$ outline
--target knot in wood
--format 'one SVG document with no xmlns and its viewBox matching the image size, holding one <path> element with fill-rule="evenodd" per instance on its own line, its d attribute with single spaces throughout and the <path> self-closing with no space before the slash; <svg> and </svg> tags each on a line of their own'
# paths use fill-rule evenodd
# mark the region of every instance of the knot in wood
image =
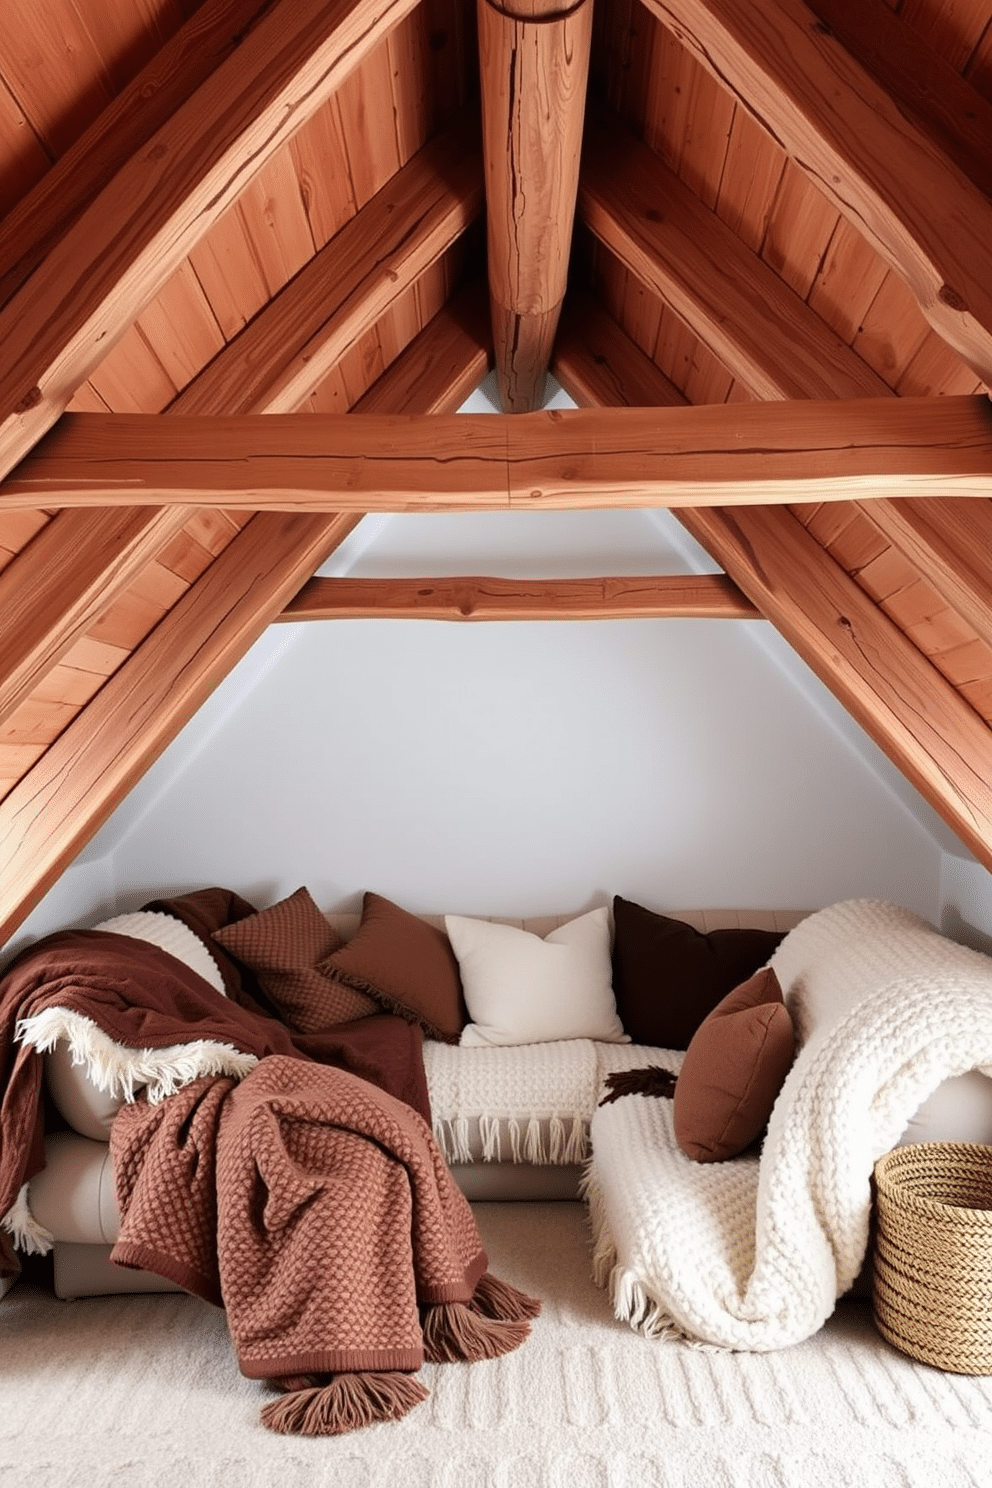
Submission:
<svg viewBox="0 0 992 1488">
<path fill-rule="evenodd" d="M 28 391 L 16 406 L 15 413 L 21 413 L 26 412 L 36 407 L 41 403 L 43 396 L 41 388 L 36 385 Z"/>
<path fill-rule="evenodd" d="M 958 291 L 948 284 L 943 284 L 938 293 L 939 300 L 953 310 L 963 312 L 967 310 L 967 304 L 963 297 Z"/>
</svg>

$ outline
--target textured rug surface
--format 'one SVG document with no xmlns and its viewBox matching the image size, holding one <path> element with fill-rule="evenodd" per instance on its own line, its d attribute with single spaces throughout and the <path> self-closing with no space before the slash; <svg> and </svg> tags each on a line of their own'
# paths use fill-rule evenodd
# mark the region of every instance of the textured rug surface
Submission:
<svg viewBox="0 0 992 1488">
<path fill-rule="evenodd" d="M 613 1318 L 606 1296 L 591 1283 L 587 1222 L 579 1204 L 474 1205 L 494 1271 L 545 1301 L 530 1340 L 518 1352 L 485 1364 L 426 1366 L 421 1375 L 432 1396 L 403 1420 L 339 1438 L 276 1437 L 257 1422 L 266 1387 L 240 1378 L 222 1314 L 191 1297 L 168 1295 L 59 1302 L 37 1285 L 20 1284 L 0 1305 L 0 1485 L 39 1488 L 161 1488 L 267 1488 L 305 1481 L 309 1488 L 693 1488 L 957 1488 L 992 1488 L 992 1380 L 949 1375 L 915 1364 L 882 1342 L 864 1305 L 844 1303 L 819 1335 L 789 1350 L 765 1355 L 726 1354 L 644 1339 Z"/>
</svg>

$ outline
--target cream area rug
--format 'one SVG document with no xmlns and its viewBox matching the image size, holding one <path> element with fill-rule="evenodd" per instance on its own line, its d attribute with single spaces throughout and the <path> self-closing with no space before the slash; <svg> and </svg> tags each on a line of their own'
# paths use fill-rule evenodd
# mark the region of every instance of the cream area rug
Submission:
<svg viewBox="0 0 992 1488">
<path fill-rule="evenodd" d="M 505 1204 L 475 1205 L 493 1271 L 545 1300 L 531 1338 L 519 1351 L 487 1364 L 424 1367 L 430 1398 L 404 1419 L 341 1438 L 277 1437 L 258 1424 L 266 1388 L 239 1376 L 222 1313 L 190 1297 L 174 1295 L 59 1301 L 37 1284 L 20 1283 L 0 1305 L 0 1485 L 36 1488 L 207 1488 L 428 1488 L 764 1488 L 992 1488 L 992 1380 L 949 1375 L 912 1362 L 882 1342 L 864 1304 L 844 1303 L 822 1332 L 799 1346 L 767 1355 L 729 1354 L 644 1338 L 613 1318 L 605 1295 L 591 1283 L 588 1220 L 580 1204 Z"/>
</svg>

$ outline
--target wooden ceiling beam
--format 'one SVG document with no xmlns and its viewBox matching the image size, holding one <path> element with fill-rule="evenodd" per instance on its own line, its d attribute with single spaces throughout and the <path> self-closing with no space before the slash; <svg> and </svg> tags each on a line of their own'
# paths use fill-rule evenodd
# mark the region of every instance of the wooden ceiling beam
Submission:
<svg viewBox="0 0 992 1488">
<path fill-rule="evenodd" d="M 940 54 L 926 37 L 883 0 L 854 4 L 849 0 L 812 0 L 810 8 L 825 22 L 842 46 L 867 69 L 904 114 L 910 114 L 935 143 L 985 196 L 992 198 L 992 157 L 988 148 L 992 135 L 992 104 Z"/>
<path fill-rule="evenodd" d="M 631 356 L 631 350 L 639 350 L 612 317 L 588 293 L 569 293 L 559 327 L 552 358 L 552 371 L 564 389 L 580 407 L 686 407 L 689 400 L 646 355 Z"/>
<path fill-rule="evenodd" d="M 682 509 L 676 514 L 692 535 L 771 622 L 985 866 L 992 870 L 992 787 L 989 782 L 990 730 L 977 713 L 785 507 Z M 596 372 L 582 363 L 591 357 L 578 335 L 569 339 L 567 357 L 556 357 L 555 374 L 573 397 L 596 384 Z M 618 356 L 624 334 L 618 327 L 614 344 L 622 398 L 626 384 L 642 390 L 651 380 L 654 364 L 628 339 L 626 358 Z M 659 395 L 665 396 L 667 381 L 656 367 Z M 941 510 L 946 503 L 920 504 L 924 512 Z M 967 512 L 968 503 L 952 503 Z"/>
<path fill-rule="evenodd" d="M 934 503 L 913 499 L 864 504 L 863 509 L 881 531 L 912 563 L 957 614 L 961 616 L 988 645 L 992 645 L 992 508 L 986 503 L 973 503 L 948 498 Z"/>
<path fill-rule="evenodd" d="M 644 0 L 648 8 L 768 131 L 816 186 L 847 217 L 910 288 L 930 324 L 992 389 L 992 203 L 955 163 L 913 112 L 907 111 L 845 47 L 828 24 L 799 0 Z"/>
<path fill-rule="evenodd" d="M 279 616 L 284 621 L 347 619 L 402 619 L 481 622 L 690 618 L 743 619 L 761 618 L 757 609 L 724 574 L 723 575 L 635 576 L 532 580 L 472 576 L 386 579 L 312 578 Z"/>
<path fill-rule="evenodd" d="M 3 617 L 3 657 L 0 666 L 0 722 L 9 717 L 81 635 L 115 601 L 142 567 L 154 558 L 190 517 L 184 508 L 130 508 L 125 506 L 84 512 L 60 512 L 0 574 L 0 613 Z"/>
<path fill-rule="evenodd" d="M 416 155 L 327 245 L 175 401 L 167 413 L 269 412 L 302 401 L 328 369 L 451 244 L 482 211 L 483 193 L 475 127 L 463 117 Z M 0 611 L 4 616 L 4 644 L 0 670 L 0 719 L 7 716 L 91 624 L 113 603 L 143 566 L 190 517 L 188 509 L 134 511 L 118 506 L 105 514 L 63 511 L 0 576 Z M 449 345 L 449 370 L 470 359 Z"/>
<path fill-rule="evenodd" d="M 215 418 L 68 414 L 0 488 L 0 509 L 76 506 L 184 504 L 256 509 L 377 511 L 718 505 L 843 500 L 899 495 L 988 497 L 992 492 L 992 406 L 984 395 L 943 398 L 827 400 L 670 408 L 549 411 L 517 416 L 472 415 L 415 417 L 298 414 Z"/>
<path fill-rule="evenodd" d="M 593 0 L 478 0 L 477 8 L 487 209 L 488 269 L 500 401 L 506 413 L 528 412 L 542 407 L 550 357 L 566 285 L 577 189 L 592 30 Z"/>
<path fill-rule="evenodd" d="M 478 124 L 474 114 L 462 114 L 422 148 L 215 357 L 174 400 L 168 411 L 174 415 L 282 413 L 295 411 L 351 346 L 432 266 L 483 213 L 484 193 L 479 157 Z"/>
<path fill-rule="evenodd" d="M 0 946 L 14 931 L 199 706 L 290 599 L 361 519 L 356 513 L 328 516 L 258 513 L 233 541 L 0 805 Z M 426 375 L 412 388 L 407 377 L 396 377 L 397 407 L 411 414 L 452 413 L 464 398 L 465 372 L 450 363 L 444 380 Z M 478 366 L 478 336 L 470 328 L 480 319 L 477 298 L 475 311 L 461 302 L 443 313 L 456 316 L 461 336 L 445 338 L 451 355 L 464 357 L 466 367 Z"/>
<path fill-rule="evenodd" d="M 415 4 L 418 0 L 275 0 L 229 56 L 121 168 L 66 231 L 0 315 L 0 341 L 5 353 L 0 375 L 0 476 L 4 475 L 57 419 L 77 388 L 160 289 L 185 256 L 258 171 Z"/>
<path fill-rule="evenodd" d="M 0 307 L 5 305 L 114 176 L 143 147 L 223 61 L 237 50 L 249 30 L 266 10 L 265 0 L 207 0 L 103 111 L 93 123 L 0 222 Z"/>
<path fill-rule="evenodd" d="M 584 224 L 631 272 L 671 308 L 756 399 L 884 397 L 891 393 L 887 385 L 813 310 L 614 115 L 599 108 L 588 119 L 578 208 Z"/>
<path fill-rule="evenodd" d="M 0 804 L 0 945 L 41 897 L 302 583 L 356 525 L 357 518 L 265 513 L 255 516 L 27 774 Z"/>
<path fill-rule="evenodd" d="M 758 508 L 736 511 L 717 509 L 680 513 L 688 530 L 728 572 L 859 723 L 985 866 L 992 869 L 992 790 L 988 765 L 992 740 L 988 725 L 877 605 L 822 548 L 791 512 L 784 508 Z"/>
<path fill-rule="evenodd" d="M 450 299 L 351 409 L 354 414 L 389 414 L 448 413 L 456 411 L 475 390 L 493 366 L 493 341 L 487 292 L 482 280 L 470 283 Z"/>
</svg>

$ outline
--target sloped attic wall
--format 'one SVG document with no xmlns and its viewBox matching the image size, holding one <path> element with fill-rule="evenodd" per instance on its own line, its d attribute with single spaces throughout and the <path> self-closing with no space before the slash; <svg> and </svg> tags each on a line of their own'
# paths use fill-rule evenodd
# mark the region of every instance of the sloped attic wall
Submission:
<svg viewBox="0 0 992 1488">
<path fill-rule="evenodd" d="M 139 904 L 155 893 L 222 882 L 261 906 L 306 883 L 323 909 L 358 907 L 363 889 L 372 888 L 415 910 L 507 914 L 578 911 L 617 892 L 659 908 L 698 905 L 811 906 L 858 894 L 891 898 L 938 918 L 942 853 L 935 839 L 811 698 L 820 685 L 809 675 L 802 690 L 759 640 L 764 622 L 673 621 L 487 625 L 349 621 L 273 627 L 156 765 L 24 927 L 17 940 Z M 488 573 L 523 576 L 686 571 L 692 561 L 680 529 L 667 512 L 385 517 L 363 525 L 333 563 L 357 575 Z"/>
</svg>

